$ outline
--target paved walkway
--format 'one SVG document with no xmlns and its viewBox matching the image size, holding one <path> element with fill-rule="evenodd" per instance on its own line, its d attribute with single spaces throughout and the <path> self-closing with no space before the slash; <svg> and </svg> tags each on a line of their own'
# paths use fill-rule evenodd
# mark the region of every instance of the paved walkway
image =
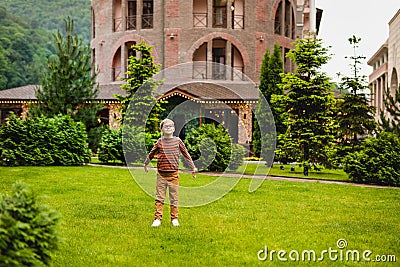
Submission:
<svg viewBox="0 0 400 267">
<path fill-rule="evenodd" d="M 234 177 L 239 177 L 247 179 L 256 179 L 273 180 L 280 181 L 303 182 L 319 183 L 328 184 L 334 184 L 349 185 L 361 187 L 383 188 L 387 188 L 400 189 L 399 187 L 384 186 L 353 183 L 344 181 L 340 181 L 328 180 L 308 178 L 284 177 L 278 176 L 260 175 L 256 174 L 256 175 L 241 174 L 233 173 L 228 173 L 206 172 L 203 171 L 199 173 L 203 175 L 213 176 Z M 98 164 L 88 164 L 88 166 L 97 166 L 115 168 L 127 168 L 129 167 L 125 166 L 106 165 Z M 130 168 L 137 169 L 143 169 L 143 167 L 137 166 L 131 166 Z M 190 173 L 190 172 L 185 170 L 181 170 L 181 172 Z M 156 170 L 152 167 L 149 167 L 149 169 Z"/>
</svg>

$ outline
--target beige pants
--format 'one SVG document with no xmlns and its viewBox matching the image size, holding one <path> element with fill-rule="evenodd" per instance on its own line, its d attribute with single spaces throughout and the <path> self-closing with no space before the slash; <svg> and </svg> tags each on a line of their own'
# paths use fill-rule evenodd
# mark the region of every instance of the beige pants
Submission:
<svg viewBox="0 0 400 267">
<path fill-rule="evenodd" d="M 173 172 L 157 172 L 156 190 L 155 213 L 155 219 L 161 220 L 163 215 L 164 203 L 167 188 L 169 188 L 170 208 L 171 220 L 178 218 L 178 193 L 179 181 L 178 170 Z"/>
</svg>

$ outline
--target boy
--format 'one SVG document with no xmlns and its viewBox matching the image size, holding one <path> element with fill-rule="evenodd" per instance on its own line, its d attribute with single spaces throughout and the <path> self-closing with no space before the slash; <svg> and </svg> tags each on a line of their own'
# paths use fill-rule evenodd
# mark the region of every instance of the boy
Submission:
<svg viewBox="0 0 400 267">
<path fill-rule="evenodd" d="M 162 136 L 156 143 L 148 155 L 144 163 L 144 169 L 146 173 L 148 170 L 147 165 L 158 151 L 157 160 L 157 180 L 156 184 L 155 217 L 152 227 L 157 227 L 161 225 L 161 222 L 163 213 L 164 203 L 167 187 L 169 187 L 170 208 L 171 220 L 173 226 L 179 226 L 178 217 L 178 192 L 179 180 L 178 169 L 180 152 L 184 156 L 189 165 L 192 170 L 193 177 L 196 178 L 196 174 L 197 170 L 184 144 L 180 138 L 173 136 L 175 129 L 173 120 L 168 119 L 164 119 L 160 125 Z"/>
</svg>

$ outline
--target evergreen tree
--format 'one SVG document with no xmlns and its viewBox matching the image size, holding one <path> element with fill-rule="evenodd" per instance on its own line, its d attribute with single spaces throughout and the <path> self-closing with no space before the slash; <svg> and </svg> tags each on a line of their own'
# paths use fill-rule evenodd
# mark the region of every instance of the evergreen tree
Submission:
<svg viewBox="0 0 400 267">
<path fill-rule="evenodd" d="M 98 93 L 98 86 L 96 83 L 96 74 L 93 70 L 91 62 L 91 52 L 89 46 L 82 46 L 82 42 L 75 33 L 73 35 L 74 25 L 74 21 L 69 17 L 65 20 L 66 32 L 66 37 L 59 32 L 52 35 L 56 44 L 56 54 L 50 57 L 47 61 L 47 66 L 48 70 L 43 75 L 41 82 L 42 87 L 35 90 L 38 103 L 31 105 L 30 112 L 33 116 L 44 115 L 48 117 L 52 117 L 59 114 L 68 115 L 76 121 L 80 121 L 84 123 L 91 139 L 95 136 L 95 129 L 99 124 L 96 113 L 100 110 L 101 106 L 95 101 L 87 101 L 90 100 L 96 100 Z"/>
<path fill-rule="evenodd" d="M 326 165 L 329 163 L 330 150 L 334 139 L 333 131 L 335 126 L 332 109 L 334 105 L 334 97 L 330 90 L 331 86 L 329 79 L 325 73 L 320 71 L 321 66 L 327 63 L 330 58 L 328 54 L 328 48 L 322 47 L 322 40 L 309 36 L 305 38 L 297 40 L 295 44 L 295 48 L 288 52 L 287 56 L 295 63 L 297 67 L 295 72 L 282 75 L 282 82 L 280 85 L 283 90 L 288 92 L 286 100 L 286 111 L 288 114 L 288 120 L 286 121 L 288 128 L 285 134 L 279 138 L 285 141 L 276 153 L 283 153 L 295 155 L 299 155 L 298 160 L 302 161 L 304 168 L 303 173 L 306 177 L 308 174 L 309 163 L 314 164 L 320 163 Z"/>
<path fill-rule="evenodd" d="M 155 97 L 151 93 L 159 86 L 159 82 L 154 81 L 152 77 L 159 72 L 160 64 L 154 64 L 154 59 L 151 53 L 153 47 L 147 45 L 146 43 L 142 42 L 131 47 L 135 55 L 130 56 L 128 60 L 128 65 L 126 74 L 126 78 L 121 79 L 126 82 L 120 87 L 127 93 L 124 95 L 114 95 L 121 102 L 122 106 L 121 112 L 123 118 L 136 125 L 145 125 L 147 121 L 149 126 L 153 124 L 152 122 L 157 121 L 156 116 L 154 115 L 148 118 L 143 115 L 148 113 L 149 108 L 155 105 L 156 110 L 160 105 L 156 101 Z M 128 105 L 135 108 L 127 111 Z M 125 118 L 127 114 L 130 118 Z"/>
<path fill-rule="evenodd" d="M 353 76 L 342 76 L 340 87 L 343 90 L 350 92 L 342 94 L 342 99 L 338 104 L 338 110 L 339 112 L 337 116 L 339 125 L 339 137 L 343 150 L 342 157 L 350 151 L 353 151 L 356 146 L 360 144 L 359 137 L 363 137 L 372 132 L 376 127 L 376 123 L 374 119 L 374 114 L 375 110 L 374 107 L 370 106 L 365 92 L 369 87 L 365 75 L 359 75 L 359 68 L 358 66 L 365 57 L 363 56 L 356 55 L 356 49 L 361 40 L 362 39 L 353 35 L 353 36 L 348 39 L 350 44 L 353 45 L 354 55 L 349 58 L 353 60 L 352 68 L 353 72 Z"/>
<path fill-rule="evenodd" d="M 385 95 L 384 100 L 385 110 L 381 110 L 380 116 L 380 120 L 379 124 L 382 129 L 388 132 L 392 132 L 400 136 L 400 85 L 396 90 L 394 97 L 391 95 L 390 90 L 388 87 L 385 91 Z M 390 116 L 385 116 L 387 114 Z"/>
<path fill-rule="evenodd" d="M 281 75 L 283 72 L 283 64 L 281 56 L 281 50 L 278 45 L 274 45 L 272 56 L 268 50 L 266 50 L 262 63 L 260 73 L 260 82 L 259 91 L 266 100 L 270 107 L 275 123 L 276 131 L 280 133 L 284 132 L 285 126 L 283 125 L 279 97 L 275 97 L 283 95 L 283 90 L 277 85 L 281 83 Z M 257 119 L 254 119 L 253 126 L 253 150 L 256 155 L 259 156 L 261 152 L 261 148 L 262 140 L 260 128 Z M 265 119 L 265 115 L 260 114 L 263 112 L 268 112 L 265 104 L 265 107 L 261 101 L 257 108 L 257 114 Z M 270 100 L 274 99 L 274 101 Z"/>
<path fill-rule="evenodd" d="M 122 104 L 121 112 L 123 121 L 122 132 L 123 150 L 126 161 L 129 164 L 133 162 L 143 161 L 146 155 L 146 152 L 141 143 L 142 142 L 154 144 L 159 135 L 159 131 L 157 131 L 159 121 L 158 116 L 162 111 L 161 104 L 163 103 L 157 101 L 153 93 L 161 82 L 153 80 L 153 75 L 157 74 L 159 70 L 160 64 L 154 64 L 154 60 L 151 52 L 153 48 L 142 42 L 131 47 L 135 55 L 130 56 L 129 59 L 126 78 L 121 79 L 127 82 L 120 87 L 127 93 L 124 95 L 114 95 Z"/>
</svg>

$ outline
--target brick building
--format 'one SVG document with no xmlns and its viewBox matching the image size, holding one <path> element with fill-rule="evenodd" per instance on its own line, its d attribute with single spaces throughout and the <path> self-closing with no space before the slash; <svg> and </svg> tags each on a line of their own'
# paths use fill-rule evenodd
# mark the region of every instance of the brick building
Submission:
<svg viewBox="0 0 400 267">
<path fill-rule="evenodd" d="M 162 91 L 160 99 L 165 98 L 179 102 L 179 98 L 190 99 L 200 105 L 199 110 L 214 113 L 217 122 L 225 125 L 239 143 L 246 144 L 251 142 L 252 108 L 258 102 L 257 90 L 252 86 L 243 86 L 244 83 L 258 84 L 261 63 L 266 50 L 272 50 L 275 43 L 281 46 L 285 72 L 292 71 L 294 66 L 284 55 L 293 47 L 292 43 L 298 38 L 302 38 L 305 32 L 317 32 L 322 11 L 315 8 L 315 0 L 97 0 L 92 0 L 92 36 L 91 45 L 93 62 L 99 71 L 97 80 L 100 85 L 100 93 L 98 98 L 104 101 L 105 105 L 101 115 L 103 120 L 116 127 L 118 115 L 115 109 L 120 105 L 112 95 L 122 93 L 120 79 L 126 73 L 128 57 L 133 54 L 131 45 L 143 41 L 154 47 L 153 54 L 156 63 L 161 63 L 164 70 L 183 63 L 192 62 L 190 71 L 193 79 L 192 83 L 186 81 L 186 85 Z M 9 112 L 13 111 L 23 115 L 26 111 L 27 103 L 34 99 L 34 86 L 26 86 L 0 92 L 0 112 L 2 120 L 7 117 Z M 239 91 L 233 94 L 226 91 L 226 83 L 235 84 Z M 184 124 L 184 118 L 178 116 L 178 124 Z M 226 68 L 214 67 L 222 63 Z M 237 118 L 225 115 L 234 113 Z"/>
<path fill-rule="evenodd" d="M 101 84 L 114 82 L 126 72 L 127 59 L 132 52 L 130 48 L 132 44 L 144 41 L 154 47 L 154 56 L 157 63 L 161 63 L 164 69 L 178 64 L 194 61 L 218 62 L 242 71 L 254 81 L 258 80 L 261 62 L 266 49 L 272 49 L 274 44 L 281 45 L 283 55 L 292 48 L 292 42 L 297 38 L 303 37 L 304 31 L 309 31 L 311 27 L 317 28 L 320 19 L 321 11 L 313 13 L 316 18 L 312 24 L 309 19 L 310 9 L 308 0 L 132 0 L 92 0 L 92 39 L 91 44 L 94 62 L 100 69 L 98 80 Z M 285 63 L 285 71 L 290 71 L 294 66 L 284 57 Z"/>
<path fill-rule="evenodd" d="M 203 103 L 202 110 L 214 110 L 216 117 L 221 118 L 221 114 L 231 114 L 226 110 L 222 110 L 209 102 L 203 100 L 221 89 L 219 85 L 211 86 L 223 80 L 232 83 L 241 83 L 244 75 L 256 84 L 259 80 L 260 68 L 266 49 L 272 50 L 275 43 L 281 46 L 285 72 L 292 71 L 294 66 L 284 55 L 293 47 L 292 43 L 298 38 L 303 37 L 304 32 L 317 31 L 322 11 L 315 8 L 314 0 L 161 0 L 92 0 L 92 57 L 99 70 L 98 81 L 101 86 L 113 87 L 117 94 L 121 83 L 120 79 L 126 73 L 128 57 L 133 54 L 131 46 L 142 41 L 154 47 L 153 54 L 156 63 L 161 63 L 163 70 L 183 63 L 192 62 L 192 78 L 198 82 L 202 79 L 207 80 L 207 86 L 201 87 L 195 84 L 178 87 L 162 93 L 171 97 L 173 91 L 175 98 L 185 97 Z M 243 87 L 243 91 L 239 92 L 240 97 L 233 99 L 229 93 L 220 95 L 214 102 L 221 102 L 229 105 L 246 127 L 242 131 L 240 126 L 232 124 L 233 119 L 215 120 L 223 123 L 235 136 L 238 142 L 244 144 L 251 141 L 251 108 L 257 101 L 257 93 L 249 87 Z M 233 71 L 227 73 L 226 69 L 222 70 L 208 63 L 217 63 L 225 65 Z"/>
</svg>

